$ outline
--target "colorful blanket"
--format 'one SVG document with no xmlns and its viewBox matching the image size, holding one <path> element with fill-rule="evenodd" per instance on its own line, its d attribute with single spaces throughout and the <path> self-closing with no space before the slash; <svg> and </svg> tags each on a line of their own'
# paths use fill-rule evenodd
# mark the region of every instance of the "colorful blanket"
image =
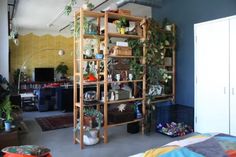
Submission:
<svg viewBox="0 0 236 157">
<path fill-rule="evenodd" d="M 177 141 L 172 142 L 159 148 L 149 150 L 144 153 L 144 157 L 236 157 L 236 137 L 225 134 L 199 134 L 183 140 Z"/>
</svg>

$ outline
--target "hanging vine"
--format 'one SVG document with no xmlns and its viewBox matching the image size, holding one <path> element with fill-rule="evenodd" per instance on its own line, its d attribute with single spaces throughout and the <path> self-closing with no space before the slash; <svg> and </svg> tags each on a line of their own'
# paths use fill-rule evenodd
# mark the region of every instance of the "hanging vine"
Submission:
<svg viewBox="0 0 236 157">
<path fill-rule="evenodd" d="M 171 77 L 172 76 L 168 75 L 166 69 L 164 69 L 163 64 L 164 66 L 165 50 L 164 46 L 170 43 L 170 41 L 169 36 L 160 28 L 162 27 L 159 23 L 152 19 L 148 19 L 147 22 L 147 37 L 145 42 L 147 51 L 146 55 L 147 73 L 147 77 L 148 85 L 153 85 L 158 84 L 161 82 L 168 82 Z"/>
</svg>

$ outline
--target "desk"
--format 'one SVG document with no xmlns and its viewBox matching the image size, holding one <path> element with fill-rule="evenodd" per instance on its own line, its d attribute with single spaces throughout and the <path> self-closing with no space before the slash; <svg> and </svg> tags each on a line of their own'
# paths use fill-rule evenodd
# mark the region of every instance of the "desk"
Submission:
<svg viewBox="0 0 236 157">
<path fill-rule="evenodd" d="M 21 96 L 21 108 L 25 107 L 23 106 L 26 105 L 35 105 L 37 98 L 37 96 L 32 93 L 24 93 L 20 94 Z"/>
</svg>

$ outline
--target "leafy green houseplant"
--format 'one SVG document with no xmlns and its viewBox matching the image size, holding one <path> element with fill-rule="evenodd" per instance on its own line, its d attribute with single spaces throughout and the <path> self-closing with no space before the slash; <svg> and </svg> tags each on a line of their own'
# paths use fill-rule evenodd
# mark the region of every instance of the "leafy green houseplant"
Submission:
<svg viewBox="0 0 236 157">
<path fill-rule="evenodd" d="M 167 32 L 168 30 L 163 29 L 164 25 L 167 25 L 167 22 L 163 21 L 165 22 L 162 25 L 156 21 L 152 19 L 148 19 L 146 24 L 147 28 L 147 37 L 144 43 L 146 47 L 147 52 L 146 53 L 146 69 L 147 83 L 147 87 L 148 91 L 152 91 L 149 89 L 152 89 L 154 85 L 155 86 L 159 85 L 164 87 L 164 89 L 169 86 L 169 82 L 172 78 L 172 75 L 168 73 L 167 68 L 166 70 L 165 63 L 166 51 L 165 46 L 169 46 L 174 42 L 175 38 L 170 32 Z M 151 127 L 153 115 L 155 114 L 155 103 L 152 103 L 153 98 L 154 99 L 156 95 L 151 92 L 148 92 L 147 99 L 147 103 L 146 107 L 147 109 L 147 113 L 145 119 L 145 121 L 147 133 L 149 133 Z"/>
<path fill-rule="evenodd" d="M 122 16 L 123 17 L 118 18 L 120 19 L 115 21 L 114 22 L 117 28 L 119 33 L 124 34 L 125 34 L 125 29 L 128 25 L 129 24 L 127 19 L 126 18 Z"/>
<path fill-rule="evenodd" d="M 144 68 L 144 67 L 140 60 L 142 55 L 142 52 L 143 44 L 140 40 L 132 39 L 134 40 L 129 40 L 128 43 L 130 48 L 131 46 L 134 57 L 131 61 L 130 64 L 130 68 L 132 73 L 134 77 L 134 79 L 140 79 L 142 75 Z"/>
<path fill-rule="evenodd" d="M 168 82 L 171 78 L 171 76 L 167 73 L 166 69 L 163 68 L 165 55 L 166 50 L 164 48 L 165 44 L 167 41 L 167 36 L 165 32 L 161 31 L 160 32 L 161 26 L 161 25 L 154 20 L 152 19 L 148 19 L 147 22 L 147 38 L 145 42 L 146 47 L 147 51 L 146 55 L 147 73 L 147 77 L 148 85 L 153 85 L 158 84 L 161 82 Z"/>
<path fill-rule="evenodd" d="M 80 35 L 80 23 L 79 19 L 77 20 L 76 21 L 75 26 L 72 22 L 71 25 L 71 32 L 73 32 L 75 37 L 79 37 Z M 89 31 L 89 27 L 91 23 L 90 23 L 86 17 L 84 17 L 83 22 L 83 26 L 85 34 L 90 34 L 88 33 Z"/>
<path fill-rule="evenodd" d="M 65 63 L 64 65 L 64 62 L 61 62 L 56 68 L 56 72 L 61 74 L 63 76 L 60 78 L 65 78 L 65 74 L 66 75 L 69 68 L 68 67 Z"/>
<path fill-rule="evenodd" d="M 10 123 L 12 119 L 11 112 L 12 114 L 12 105 L 10 99 L 11 87 L 8 81 L 1 75 L 0 76 L 0 118 L 4 118 L 5 119 L 5 123 Z M 0 127 L 1 129 L 1 125 Z"/>
<path fill-rule="evenodd" d="M 93 4 L 88 1 L 90 0 L 84 0 L 85 2 L 82 6 L 84 10 L 91 10 L 95 7 L 94 6 Z"/>
<path fill-rule="evenodd" d="M 94 119 L 96 120 L 94 121 L 98 124 L 97 125 L 96 129 L 98 130 L 100 129 L 103 122 L 103 114 L 99 111 L 93 108 L 84 108 L 84 118 L 86 117 L 90 117 L 92 121 Z M 90 122 L 92 123 L 86 126 L 86 131 L 89 131 L 93 129 L 92 122 Z M 78 120 L 77 127 L 76 126 L 75 131 L 79 130 L 80 128 L 80 120 Z"/>
</svg>

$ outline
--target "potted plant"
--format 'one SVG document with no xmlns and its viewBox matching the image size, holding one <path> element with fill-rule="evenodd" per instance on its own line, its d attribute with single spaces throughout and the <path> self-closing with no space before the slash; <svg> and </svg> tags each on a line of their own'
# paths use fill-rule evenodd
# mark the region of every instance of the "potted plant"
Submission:
<svg viewBox="0 0 236 157">
<path fill-rule="evenodd" d="M 65 79 L 66 78 L 65 74 L 66 75 L 69 68 L 68 67 L 66 64 L 63 63 L 65 62 L 61 62 L 56 68 L 56 72 L 61 74 L 61 79 Z"/>
<path fill-rule="evenodd" d="M 120 17 L 120 19 L 115 21 L 114 22 L 117 28 L 117 29 L 120 34 L 125 34 L 125 29 L 128 25 L 128 20 L 124 17 L 122 17 L 124 16 Z"/>
<path fill-rule="evenodd" d="M 88 1 L 90 0 L 84 0 L 85 2 L 82 6 L 83 9 L 86 10 L 91 10 L 95 7 L 94 6 L 93 4 Z"/>
<path fill-rule="evenodd" d="M 72 8 L 77 4 L 77 0 L 70 0 L 70 2 L 66 5 L 64 9 L 64 13 L 68 16 L 72 11 Z"/>
<path fill-rule="evenodd" d="M 99 111 L 93 108 L 84 108 L 84 120 L 85 132 L 86 130 L 84 137 L 83 135 L 84 141 L 84 143 L 87 145 L 94 145 L 94 144 L 98 143 L 99 139 L 98 137 L 98 133 L 100 129 L 103 122 L 103 114 Z M 80 130 L 80 120 L 78 120 L 77 125 L 74 131 L 76 131 Z"/>
<path fill-rule="evenodd" d="M 10 131 L 11 127 L 11 123 L 12 117 L 11 118 L 12 107 L 10 99 L 10 88 L 11 90 L 9 82 L 1 75 L 0 76 L 0 118 L 4 118 L 5 120 L 5 131 Z"/>
</svg>

